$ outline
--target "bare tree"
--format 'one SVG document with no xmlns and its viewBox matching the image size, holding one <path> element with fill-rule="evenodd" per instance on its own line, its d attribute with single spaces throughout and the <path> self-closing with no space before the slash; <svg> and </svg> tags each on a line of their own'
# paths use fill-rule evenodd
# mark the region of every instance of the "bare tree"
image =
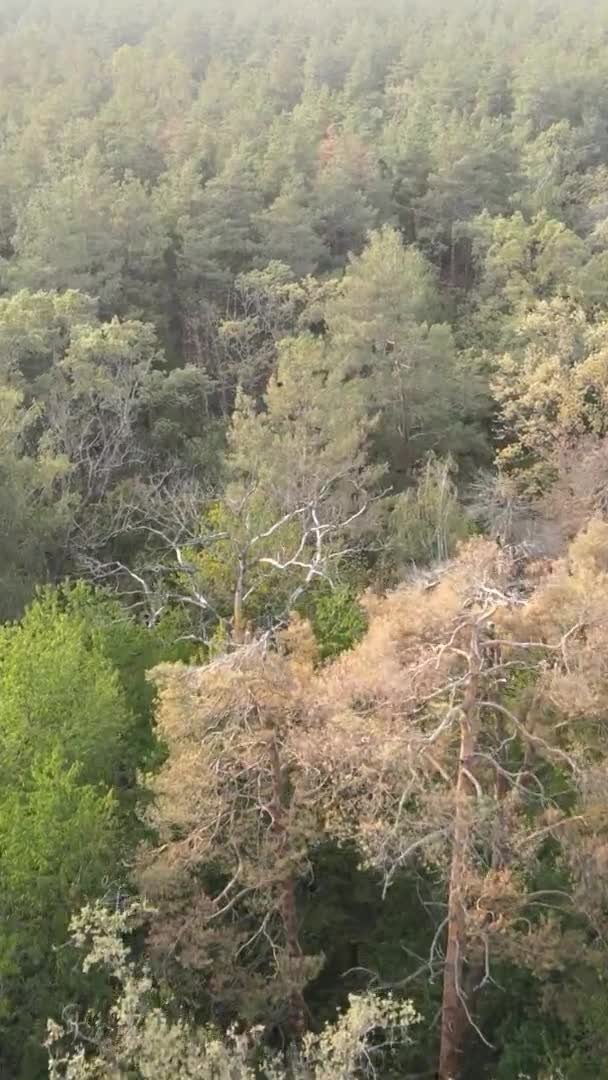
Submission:
<svg viewBox="0 0 608 1080">
<path fill-rule="evenodd" d="M 168 604 L 179 602 L 195 612 L 201 637 L 222 618 L 229 624 L 234 642 L 243 642 L 251 615 L 268 628 L 284 621 L 305 590 L 321 580 L 333 582 L 338 566 L 367 543 L 361 524 L 373 502 L 383 495 L 379 482 L 384 471 L 367 463 L 367 444 L 370 428 L 362 388 L 356 380 L 344 383 L 339 372 L 331 373 L 323 366 L 324 346 L 311 338 L 282 343 L 279 374 L 269 386 L 262 412 L 250 398 L 240 394 L 229 431 L 224 485 L 215 495 L 192 483 L 165 477 L 141 487 L 141 500 L 130 498 L 119 505 L 112 528 L 115 535 L 136 533 L 149 540 L 150 556 L 131 569 L 123 563 L 86 553 L 88 570 L 99 580 L 129 581 L 153 618 Z M 260 605 L 266 606 L 260 620 Z"/>
<path fill-rule="evenodd" d="M 331 477 L 300 504 L 283 511 L 269 504 L 263 485 L 252 482 L 248 489 L 230 490 L 219 500 L 191 477 L 177 482 L 164 474 L 151 483 L 129 491 L 128 497 L 116 503 L 109 523 L 92 519 L 74 533 L 73 542 L 81 566 L 95 582 L 115 588 L 152 625 L 172 606 L 181 605 L 191 613 L 193 634 L 205 642 L 223 619 L 235 644 L 244 643 L 250 630 L 249 609 L 260 594 L 271 595 L 273 607 L 266 624 L 267 631 L 284 624 L 300 597 L 314 584 L 325 580 L 331 587 L 337 579 L 341 563 L 363 549 L 366 540 L 357 527 L 380 495 L 369 494 L 347 472 Z M 105 549 L 132 536 L 140 550 L 135 563 L 102 557 Z M 221 575 L 214 570 L 220 564 Z"/>
</svg>

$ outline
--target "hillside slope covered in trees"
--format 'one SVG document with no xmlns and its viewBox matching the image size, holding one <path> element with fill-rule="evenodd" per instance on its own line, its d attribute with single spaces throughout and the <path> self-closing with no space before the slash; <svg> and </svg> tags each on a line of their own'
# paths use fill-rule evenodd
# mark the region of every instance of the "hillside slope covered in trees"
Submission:
<svg viewBox="0 0 608 1080">
<path fill-rule="evenodd" d="M 608 4 L 603 0 L 312 0 L 170 0 L 0 0 L 0 1074 L 12 1080 L 185 1076 L 205 1080 L 354 1080 L 373 1069 L 380 1079 L 581 1080 L 607 1075 L 608 785 Z"/>
</svg>

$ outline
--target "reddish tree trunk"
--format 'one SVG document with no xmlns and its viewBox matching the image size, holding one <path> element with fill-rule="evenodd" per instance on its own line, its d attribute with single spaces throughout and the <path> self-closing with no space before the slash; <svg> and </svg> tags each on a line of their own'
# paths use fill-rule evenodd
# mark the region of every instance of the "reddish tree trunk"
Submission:
<svg viewBox="0 0 608 1080">
<path fill-rule="evenodd" d="M 463 974 L 466 946 L 465 896 L 471 819 L 474 809 L 472 802 L 473 787 L 467 774 L 472 770 L 478 734 L 478 686 L 481 665 L 476 627 L 471 637 L 470 675 L 464 698 L 461 725 L 460 757 L 455 798 L 455 815 L 448 903 L 447 942 L 444 972 L 438 1080 L 459 1080 L 462 1070 L 464 1045 L 468 1024 L 464 995 Z"/>
<path fill-rule="evenodd" d="M 240 555 L 238 560 L 237 575 L 235 586 L 233 606 L 233 622 L 232 633 L 233 641 L 237 644 L 243 644 L 244 634 L 243 599 L 245 578 L 245 560 L 243 555 Z"/>
<path fill-rule="evenodd" d="M 288 1027 L 293 1037 L 299 1040 L 306 1030 L 306 1007 L 300 983 L 300 972 L 302 953 L 299 937 L 296 896 L 296 884 L 293 873 L 288 873 L 280 884 L 280 907 L 284 928 L 287 955 L 289 962 L 291 985 L 288 1002 Z M 273 782 L 273 792 L 272 809 L 273 816 L 272 829 L 277 838 L 278 858 L 282 859 L 285 853 L 288 839 L 285 824 L 285 782 L 276 741 L 272 741 L 271 748 L 271 763 Z"/>
</svg>

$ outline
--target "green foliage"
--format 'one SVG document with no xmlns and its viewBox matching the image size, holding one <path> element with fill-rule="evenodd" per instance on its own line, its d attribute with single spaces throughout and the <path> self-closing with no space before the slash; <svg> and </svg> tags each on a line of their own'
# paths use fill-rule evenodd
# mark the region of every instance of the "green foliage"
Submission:
<svg viewBox="0 0 608 1080">
<path fill-rule="evenodd" d="M 73 509 L 69 495 L 57 492 L 66 473 L 66 460 L 46 453 L 30 456 L 23 453 L 22 441 L 29 425 L 30 415 L 23 405 L 23 398 L 19 392 L 0 386 L 0 618 L 14 618 L 29 598 L 36 583 L 47 580 L 51 570 L 49 555 L 63 539 Z"/>
<path fill-rule="evenodd" d="M 421 924 L 421 898 L 431 906 L 436 900 L 432 881 L 417 867 L 399 874 L 387 896 L 378 904 L 378 883 L 375 873 L 360 866 L 360 852 L 353 846 L 328 841 L 313 851 L 313 873 L 301 890 L 301 919 L 303 940 L 308 952 L 324 956 L 324 963 L 318 975 L 306 989 L 306 1001 L 317 1023 L 332 1021 L 336 1008 L 343 1008 L 350 994 L 359 992 L 369 985 L 370 973 L 384 986 L 398 988 L 402 967 L 402 955 L 412 949 L 423 954 L 431 946 L 433 931 L 432 922 Z M 415 1072 L 425 1068 L 434 1051 L 435 1033 L 424 1022 L 418 1030 L 415 1046 L 401 1047 L 398 1061 L 403 1071 Z M 426 980 L 412 982 L 409 994 L 422 1017 L 434 1015 L 439 1003 L 439 986 Z"/>
<path fill-rule="evenodd" d="M 474 326 L 484 344 L 509 344 L 518 337 L 520 321 L 535 300 L 549 300 L 554 297 L 572 297 L 580 294 L 579 284 L 588 253 L 582 240 L 559 220 L 551 220 L 545 211 L 540 211 L 529 223 L 519 211 L 508 217 L 493 217 L 485 212 L 472 223 L 471 230 L 474 256 L 482 267 L 476 292 L 477 309 L 474 315 Z"/>
<path fill-rule="evenodd" d="M 109 1080 L 118 1068 L 120 1075 L 156 1076 L 163 1080 L 172 1080 L 178 1067 L 180 1077 L 196 1080 L 253 1080 L 260 1074 L 267 1080 L 333 1080 L 337 1075 L 346 1080 L 375 1073 L 375 1058 L 389 1059 L 396 1047 L 410 1043 L 409 1029 L 420 1020 L 410 1002 L 400 1002 L 387 995 L 351 995 L 344 1013 L 317 1033 L 306 1033 L 299 1048 L 286 1059 L 278 1052 L 255 1053 L 261 1030 L 239 1033 L 233 1027 L 224 1038 L 212 1028 L 194 1028 L 181 1019 L 175 1020 L 154 1002 L 154 985 L 146 971 L 139 971 L 122 939 L 139 913 L 136 905 L 127 911 L 114 914 L 99 905 L 84 908 L 72 925 L 74 943 L 87 949 L 83 963 L 85 973 L 100 965 L 108 971 L 120 991 L 108 1026 L 98 1019 L 96 1026 L 96 1054 L 92 1057 L 79 1038 L 70 1044 L 69 1033 L 58 1023 L 49 1020 L 47 1044 L 50 1052 L 50 1080 Z M 381 1031 L 384 1039 L 379 1053 L 373 1037 Z"/>
<path fill-rule="evenodd" d="M 60 750 L 39 754 L 26 773 L 22 770 L 20 786 L 3 783 L 3 793 L 0 799 L 0 871 L 2 875 L 0 955 L 2 990 L 0 1021 L 2 1069 L 21 1080 L 41 1074 L 44 1060 L 41 1044 L 45 1013 L 52 1009 L 58 993 L 66 996 L 87 994 L 81 980 L 75 978 L 72 960 L 66 952 L 67 927 L 72 906 L 105 890 L 121 873 L 121 859 L 124 849 L 115 800 L 110 792 L 86 781 L 78 765 L 67 766 L 64 756 Z"/>
<path fill-rule="evenodd" d="M 521 320 L 518 337 L 518 349 L 497 358 L 494 390 L 501 409 L 505 444 L 497 457 L 504 470 L 514 475 L 523 490 L 541 492 L 556 474 L 558 451 L 588 436 L 602 438 L 608 429 L 607 325 L 604 319 L 588 320 L 583 309 L 559 300 L 539 303 Z"/>
<path fill-rule="evenodd" d="M 134 3 L 58 0 L 2 0 L 0 17 L 0 623 L 0 914 L 1 1072 L 33 1080 L 39 1067 L 41 1021 L 63 1001 L 102 1002 L 102 984 L 87 992 L 63 943 L 69 909 L 123 877 L 136 837 L 137 772 L 157 765 L 153 688 L 145 673 L 162 659 L 217 658 L 278 629 L 294 609 L 310 618 L 324 662 L 347 653 L 363 635 L 382 586 L 452 556 L 471 532 L 469 484 L 483 472 L 478 521 L 525 551 L 554 556 L 591 516 L 605 518 L 608 421 L 608 8 L 598 0 L 407 0 L 224 1 L 150 0 Z M 585 1007 L 576 1011 L 556 973 L 532 980 L 518 961 L 501 967 L 480 1027 L 497 1051 L 470 1040 L 463 1073 L 499 1078 L 600 1075 L 605 1057 L 601 987 L 587 954 L 575 967 Z M 314 869 L 337 948 L 309 999 L 313 1025 L 340 1001 L 361 882 L 355 862 Z M 378 976 L 407 981 L 428 954 L 427 908 L 407 896 L 408 937 L 385 899 L 374 913 L 379 955 L 360 954 Z M 575 795 L 557 770 L 542 776 L 546 793 L 563 808 Z M 411 1065 L 419 1074 L 434 1069 L 433 1032 Z M 84 577 L 112 588 L 112 599 L 84 585 L 55 586 Z M 523 768 L 519 743 L 504 752 L 510 768 Z M 439 1004 L 437 983 L 424 989 L 431 1016 Z M 564 885 L 547 855 L 543 881 Z M 184 981 L 184 999 L 197 1010 L 197 991 Z M 587 878 L 601 882 L 605 869 L 592 866 Z M 550 1015 L 556 985 L 564 999 Z"/>
<path fill-rule="evenodd" d="M 94 593 L 87 585 L 42 592 L 21 623 L 3 628 L 0 637 L 2 799 L 0 809 L 0 855 L 2 927 L 3 1035 L 4 1066 L 20 1077 L 37 1075 L 43 1059 L 40 1046 L 41 1022 L 58 994 L 86 996 L 86 989 L 76 975 L 65 941 L 69 911 L 84 898 L 119 890 L 129 874 L 126 859 L 143 830 L 134 813 L 137 799 L 136 772 L 157 762 L 159 753 L 152 727 L 153 688 L 146 678 L 146 671 L 163 657 L 186 657 L 187 648 L 174 646 L 175 631 L 165 619 L 153 633 L 129 618 L 118 602 Z"/>
<path fill-rule="evenodd" d="M 285 612 L 291 592 L 296 588 L 298 573 L 294 569 L 283 572 L 263 561 L 273 558 L 276 551 L 297 550 L 300 538 L 298 527 L 291 522 L 286 522 L 268 538 L 261 535 L 277 523 L 277 511 L 264 494 L 255 492 L 243 499 L 238 489 L 233 496 L 214 503 L 202 513 L 199 523 L 197 547 L 187 551 L 195 572 L 180 580 L 188 594 L 193 588 L 209 599 L 216 627 L 233 620 L 235 599 L 241 567 L 244 572 L 244 598 L 241 616 L 247 625 L 270 625 L 276 612 Z"/>
<path fill-rule="evenodd" d="M 317 271 L 329 262 L 329 255 L 324 237 L 325 231 L 318 210 L 311 206 L 304 187 L 295 183 L 286 183 L 271 205 L 259 215 L 259 225 L 261 236 L 260 260 L 271 262 L 275 260 L 285 263 L 291 268 L 298 279 Z"/>
<path fill-rule="evenodd" d="M 165 252 L 168 240 L 148 195 L 138 180 L 129 174 L 120 184 L 116 182 L 96 151 L 92 150 L 65 174 L 51 175 L 45 184 L 35 189 L 20 216 L 14 238 L 15 258 L 7 267 L 7 280 L 11 286 L 48 290 L 75 289 L 98 298 L 102 314 L 139 315 L 143 309 L 151 317 L 158 283 L 163 277 Z"/>
<path fill-rule="evenodd" d="M 2 1027 L 3 1067 L 18 1077 L 36 1076 L 41 1060 L 40 1041 L 45 1014 L 59 994 L 83 993 L 65 947 L 70 910 L 85 898 L 120 889 L 127 876 L 126 858 L 143 830 L 135 817 L 136 771 L 152 764 L 156 752 L 152 726 L 152 689 L 145 680 L 145 669 L 161 657 L 164 641 L 132 622 L 115 602 L 98 597 L 84 585 L 62 591 L 48 590 L 35 601 L 19 624 L 4 627 L 0 633 L 0 875 L 3 885 L 0 894 L 0 972 L 3 988 Z"/>
<path fill-rule="evenodd" d="M 389 561 L 399 567 L 406 567 L 410 564 L 419 565 L 445 561 L 455 553 L 458 544 L 471 535 L 472 525 L 461 505 L 453 478 L 453 467 L 450 460 L 442 461 L 431 455 L 420 472 L 416 486 L 398 496 L 391 511 L 388 529 L 389 539 Z"/>
<path fill-rule="evenodd" d="M 376 417 L 375 452 L 380 460 L 389 462 L 395 485 L 401 488 L 411 481 L 413 471 L 429 451 L 453 455 L 463 461 L 469 456 L 484 457 L 483 421 L 488 408 L 482 373 L 457 355 L 450 326 L 434 321 L 441 312 L 437 278 L 427 259 L 416 248 L 404 246 L 397 230 L 386 228 L 372 235 L 361 257 L 352 259 L 337 296 L 327 304 L 330 356 L 350 374 L 358 375 L 370 415 Z"/>
<path fill-rule="evenodd" d="M 73 585 L 47 589 L 39 593 L 35 603 L 20 625 L 27 630 L 34 610 L 39 628 L 50 631 L 63 620 L 79 635 L 84 648 L 103 657 L 117 676 L 134 726 L 126 735 L 126 740 L 135 754 L 138 764 L 144 763 L 148 754 L 156 752 L 153 725 L 154 689 L 148 678 L 148 672 L 162 660 L 186 660 L 192 648 L 187 642 L 178 642 L 180 627 L 174 615 L 169 613 L 150 629 L 132 617 L 119 601 L 81 581 Z"/>
<path fill-rule="evenodd" d="M 35 293 L 28 288 L 0 300 L 0 346 L 2 379 L 26 392 L 31 392 L 68 346 L 73 329 L 83 324 L 95 325 L 97 321 L 97 303 L 90 297 L 71 289 L 61 293 L 40 291 Z"/>
<path fill-rule="evenodd" d="M 318 645 L 321 659 L 332 658 L 349 649 L 364 635 L 367 624 L 365 614 L 352 588 L 347 585 L 339 585 L 333 589 L 323 591 L 312 600 L 312 625 Z"/>
</svg>

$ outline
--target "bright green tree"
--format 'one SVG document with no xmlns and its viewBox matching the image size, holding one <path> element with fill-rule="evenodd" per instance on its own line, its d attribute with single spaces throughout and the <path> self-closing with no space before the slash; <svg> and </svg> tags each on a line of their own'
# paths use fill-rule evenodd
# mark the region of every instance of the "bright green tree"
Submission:
<svg viewBox="0 0 608 1080">
<path fill-rule="evenodd" d="M 43 1074 L 42 1036 L 46 1017 L 59 993 L 65 1001 L 82 994 L 66 944 L 70 911 L 85 898 L 118 893 L 128 876 L 127 858 L 142 830 L 134 811 L 137 798 L 136 770 L 151 763 L 154 745 L 151 723 L 152 692 L 145 682 L 145 668 L 162 657 L 161 644 L 124 616 L 119 607 L 83 589 L 63 593 L 49 592 L 33 603 L 21 623 L 3 628 L 0 634 L 0 953 L 2 1000 L 0 1019 L 3 1070 L 24 1080 Z"/>
</svg>

